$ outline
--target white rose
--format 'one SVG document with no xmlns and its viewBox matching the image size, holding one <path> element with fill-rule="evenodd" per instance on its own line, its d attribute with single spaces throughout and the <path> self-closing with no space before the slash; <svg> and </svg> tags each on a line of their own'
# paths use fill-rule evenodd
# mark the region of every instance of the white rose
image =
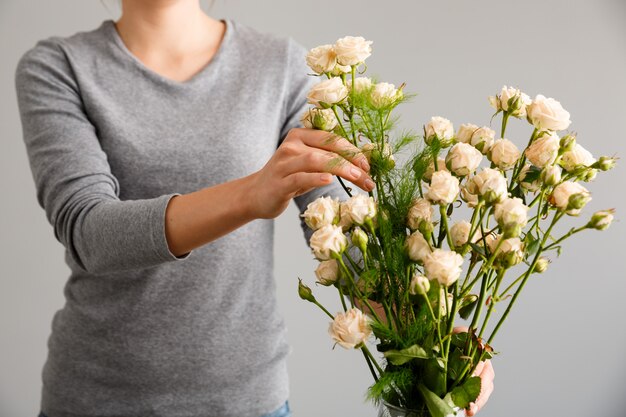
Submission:
<svg viewBox="0 0 626 417">
<path fill-rule="evenodd" d="M 468 123 L 466 124 L 462 124 L 459 128 L 455 138 L 457 142 L 470 143 L 472 137 L 475 131 L 479 129 L 479 126 L 472 124 Z"/>
<path fill-rule="evenodd" d="M 419 294 L 423 295 L 427 294 L 430 288 L 430 281 L 426 277 L 419 274 L 414 274 L 410 282 L 409 287 L 409 293 L 413 295 Z"/>
<path fill-rule="evenodd" d="M 576 144 L 573 150 L 565 152 L 562 157 L 560 161 L 561 166 L 567 171 L 572 171 L 578 167 L 585 166 L 583 167 L 588 167 L 596 162 L 596 160 L 591 153 L 580 145 Z"/>
<path fill-rule="evenodd" d="M 494 142 L 489 151 L 489 159 L 499 168 L 505 170 L 512 169 L 517 162 L 521 155 L 521 153 L 514 143 L 507 139 L 499 139 Z"/>
<path fill-rule="evenodd" d="M 377 155 L 378 153 L 378 149 L 379 145 L 372 142 L 368 142 L 360 148 L 362 152 L 369 162 L 371 163 L 372 154 Z M 389 143 L 385 142 L 383 146 L 382 154 L 380 157 L 392 162 L 392 166 L 395 166 L 395 160 L 393 154 L 392 149 Z"/>
<path fill-rule="evenodd" d="M 511 116 L 521 118 L 526 116 L 526 108 L 532 101 L 528 95 L 513 87 L 508 87 L 505 85 L 502 89 L 500 94 L 489 98 L 490 103 L 494 109 L 502 111 L 508 111 Z"/>
<path fill-rule="evenodd" d="M 335 256 L 340 255 L 344 251 L 348 244 L 347 238 L 344 234 L 341 227 L 332 225 L 325 225 L 315 231 L 311 237 L 309 243 L 315 257 L 320 261 L 332 259 Z"/>
<path fill-rule="evenodd" d="M 446 205 L 454 202 L 459 193 L 459 180 L 446 171 L 438 171 L 433 173 L 430 186 L 425 196 L 428 199 L 435 204 Z"/>
<path fill-rule="evenodd" d="M 374 41 L 367 41 L 362 37 L 346 36 L 336 41 L 334 48 L 336 54 L 337 60 L 339 64 L 348 66 L 357 65 L 365 61 L 371 54 L 372 50 L 371 45 Z"/>
<path fill-rule="evenodd" d="M 449 151 L 446 158 L 446 165 L 449 170 L 458 176 L 466 176 L 475 171 L 482 161 L 482 155 L 480 151 L 468 144 L 460 142 L 454 145 Z"/>
<path fill-rule="evenodd" d="M 557 184 L 561 181 L 562 171 L 560 167 L 553 165 L 549 165 L 544 168 L 541 173 L 541 179 L 543 183 L 549 186 L 553 186 Z"/>
<path fill-rule="evenodd" d="M 442 285 L 447 287 L 456 281 L 459 277 L 461 273 L 461 267 L 463 263 L 463 257 L 456 252 L 440 249 L 436 249 L 424 259 L 424 265 L 425 275 L 432 280 L 436 280 Z"/>
<path fill-rule="evenodd" d="M 578 183 L 570 181 L 565 181 L 555 187 L 549 199 L 550 203 L 558 209 L 564 211 L 569 215 L 578 215 L 582 209 L 591 199 L 589 191 L 584 187 Z M 570 207 L 570 197 L 577 196 L 573 202 L 573 207 Z"/>
<path fill-rule="evenodd" d="M 534 165 L 541 168 L 545 167 L 547 165 L 553 164 L 557 157 L 560 146 L 560 138 L 553 132 L 543 132 L 543 134 L 533 141 L 529 147 L 525 150 L 525 154 L 528 160 Z"/>
<path fill-rule="evenodd" d="M 451 121 L 445 118 L 438 116 L 434 116 L 425 126 L 425 143 L 430 144 L 435 136 L 444 144 L 450 141 L 454 136 L 454 129 L 453 125 Z"/>
<path fill-rule="evenodd" d="M 556 100 L 552 98 L 547 98 L 542 95 L 537 95 L 533 101 L 527 107 L 527 118 L 537 129 L 541 130 L 545 129 L 555 131 L 564 130 L 568 128 L 571 122 L 569 112 L 563 109 L 562 105 Z"/>
<path fill-rule="evenodd" d="M 535 179 L 531 181 L 526 178 L 528 174 L 531 169 L 531 165 L 527 164 L 520 170 L 520 175 L 519 173 L 518 178 L 520 185 L 523 189 L 533 192 L 536 192 L 540 188 L 541 184 L 538 174 Z"/>
<path fill-rule="evenodd" d="M 301 119 L 302 124 L 306 128 L 312 129 L 316 129 L 328 131 L 332 131 L 338 124 L 336 117 L 332 109 L 327 109 L 313 108 L 305 111 Z"/>
<path fill-rule="evenodd" d="M 377 212 L 376 207 L 376 203 L 372 197 L 362 194 L 355 194 L 345 202 L 345 208 L 354 224 L 361 225 L 365 224 L 367 220 L 371 220 L 375 217 Z"/>
<path fill-rule="evenodd" d="M 339 265 L 336 259 L 329 259 L 331 260 L 322 261 L 318 266 L 315 271 L 316 276 L 319 283 L 323 285 L 328 286 L 334 284 L 338 278 L 339 274 Z"/>
<path fill-rule="evenodd" d="M 410 259 L 416 262 L 422 263 L 427 256 L 432 252 L 430 246 L 422 234 L 418 230 L 406 238 L 405 245 L 408 255 Z"/>
<path fill-rule="evenodd" d="M 423 176 L 423 179 L 428 182 L 430 182 L 432 178 L 432 174 L 436 171 L 435 170 L 434 160 L 431 160 Z M 449 172 L 446 166 L 446 162 L 444 158 L 437 158 L 437 171 L 447 171 Z"/>
<path fill-rule="evenodd" d="M 411 230 L 417 230 L 421 222 L 424 221 L 430 222 L 434 211 L 432 206 L 430 202 L 423 198 L 417 198 L 413 200 L 413 203 L 407 214 L 407 224 Z"/>
<path fill-rule="evenodd" d="M 336 55 L 332 45 L 321 45 L 310 50 L 306 57 L 306 61 L 309 66 L 315 73 L 320 74 L 333 71 L 337 63 Z"/>
<path fill-rule="evenodd" d="M 356 94 L 362 93 L 372 88 L 373 84 L 371 78 L 367 77 L 355 77 L 354 80 L 354 90 Z M 347 86 L 350 91 L 352 88 L 352 83 L 351 81 L 347 81 Z"/>
<path fill-rule="evenodd" d="M 499 170 L 489 168 L 485 168 L 479 173 L 472 177 L 472 182 L 474 183 L 476 194 L 482 196 L 487 203 L 497 203 L 507 196 L 508 188 L 506 179 Z"/>
<path fill-rule="evenodd" d="M 307 205 L 307 210 L 300 216 L 303 217 L 305 222 L 311 229 L 316 230 L 323 226 L 332 224 L 338 216 L 339 212 L 339 201 L 327 196 L 318 198 Z"/>
<path fill-rule="evenodd" d="M 474 208 L 478 203 L 478 190 L 473 180 L 473 176 L 466 181 L 466 182 L 460 191 L 461 198 L 466 202 L 469 208 Z"/>
<path fill-rule="evenodd" d="M 392 105 L 395 101 L 400 99 L 403 95 L 402 91 L 396 88 L 395 85 L 388 83 L 382 82 L 376 84 L 371 93 L 370 100 L 371 98 L 371 103 L 374 108 L 379 109 Z"/>
<path fill-rule="evenodd" d="M 348 96 L 348 91 L 342 81 L 339 77 L 334 77 L 316 84 L 312 87 L 307 96 L 308 102 L 318 107 L 324 108 L 343 101 Z"/>
<path fill-rule="evenodd" d="M 334 319 L 330 324 L 328 333 L 336 343 L 347 349 L 357 348 L 364 344 L 367 339 L 372 333 L 367 316 L 360 310 L 353 308 L 344 313 L 337 313 Z"/>
<path fill-rule="evenodd" d="M 501 227 L 513 224 L 523 227 L 527 224 L 528 219 L 527 215 L 530 208 L 524 204 L 520 198 L 513 197 L 515 198 L 506 198 L 501 202 L 495 205 L 494 215 L 496 220 Z"/>
<path fill-rule="evenodd" d="M 463 220 L 455 223 L 450 229 L 450 234 L 453 245 L 456 248 L 460 248 L 468 242 L 471 229 L 471 224 L 467 221 Z M 474 234 L 472 239 L 472 243 L 475 243 L 480 237 L 478 229 Z"/>
<path fill-rule="evenodd" d="M 470 144 L 475 147 L 484 154 L 487 154 L 494 141 L 495 135 L 495 131 L 488 127 L 484 126 L 475 130 L 472 135 L 470 140 Z"/>
<path fill-rule="evenodd" d="M 500 264 L 509 267 L 519 264 L 523 260 L 524 254 L 524 243 L 517 237 L 505 239 L 503 241 L 503 235 L 498 235 L 498 237 L 488 241 L 490 251 L 492 254 L 495 252 Z"/>
</svg>

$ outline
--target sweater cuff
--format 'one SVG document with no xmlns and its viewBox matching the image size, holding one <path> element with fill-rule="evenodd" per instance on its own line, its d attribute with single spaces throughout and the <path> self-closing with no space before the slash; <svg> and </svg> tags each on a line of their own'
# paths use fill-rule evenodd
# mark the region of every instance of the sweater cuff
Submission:
<svg viewBox="0 0 626 417">
<path fill-rule="evenodd" d="M 178 257 L 172 253 L 167 242 L 165 229 L 166 219 L 166 210 L 170 200 L 174 197 L 182 194 L 179 193 L 171 193 L 160 196 L 157 198 L 158 202 L 154 206 L 154 211 L 151 216 L 151 235 L 153 248 L 158 258 L 164 261 L 169 261 L 184 260 L 188 258 L 193 251 L 188 252 Z"/>
</svg>

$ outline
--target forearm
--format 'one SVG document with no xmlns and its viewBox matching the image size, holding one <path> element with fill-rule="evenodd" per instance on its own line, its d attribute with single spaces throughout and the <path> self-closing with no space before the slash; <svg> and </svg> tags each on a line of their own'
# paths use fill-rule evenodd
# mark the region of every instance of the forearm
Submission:
<svg viewBox="0 0 626 417">
<path fill-rule="evenodd" d="M 248 176 L 186 194 L 173 197 L 167 206 L 165 220 L 165 231 L 170 251 L 177 256 L 181 256 L 196 248 L 219 238 L 255 219 L 249 196 L 251 180 L 255 173 Z"/>
</svg>

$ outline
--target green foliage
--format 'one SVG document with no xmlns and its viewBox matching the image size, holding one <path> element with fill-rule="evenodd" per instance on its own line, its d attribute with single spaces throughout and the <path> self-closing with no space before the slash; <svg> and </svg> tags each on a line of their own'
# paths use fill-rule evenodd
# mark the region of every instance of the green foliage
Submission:
<svg viewBox="0 0 626 417">
<path fill-rule="evenodd" d="M 441 398 L 436 394 L 431 391 L 425 386 L 423 384 L 419 384 L 418 387 L 430 412 L 432 417 L 445 417 L 454 413 L 453 409 Z"/>
<path fill-rule="evenodd" d="M 461 408 L 467 408 L 471 402 L 474 402 L 478 396 L 480 392 L 481 386 L 481 379 L 478 377 L 471 377 L 461 385 L 455 388 L 451 392 L 451 398 L 455 405 Z"/>
<path fill-rule="evenodd" d="M 433 356 L 420 346 L 418 345 L 413 345 L 408 348 L 400 350 L 391 350 L 384 352 L 384 355 L 387 360 L 394 365 L 402 365 L 414 359 L 427 359 Z"/>
</svg>

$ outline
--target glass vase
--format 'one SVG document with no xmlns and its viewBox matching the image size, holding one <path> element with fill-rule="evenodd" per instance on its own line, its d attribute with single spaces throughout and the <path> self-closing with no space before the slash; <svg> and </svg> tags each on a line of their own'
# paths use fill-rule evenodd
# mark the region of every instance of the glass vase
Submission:
<svg viewBox="0 0 626 417">
<path fill-rule="evenodd" d="M 432 417 L 428 411 L 415 410 L 407 409 L 392 405 L 383 400 L 381 403 L 379 410 L 378 417 Z M 466 417 L 465 410 L 461 409 L 457 409 L 455 414 L 451 414 L 446 417 Z"/>
</svg>

